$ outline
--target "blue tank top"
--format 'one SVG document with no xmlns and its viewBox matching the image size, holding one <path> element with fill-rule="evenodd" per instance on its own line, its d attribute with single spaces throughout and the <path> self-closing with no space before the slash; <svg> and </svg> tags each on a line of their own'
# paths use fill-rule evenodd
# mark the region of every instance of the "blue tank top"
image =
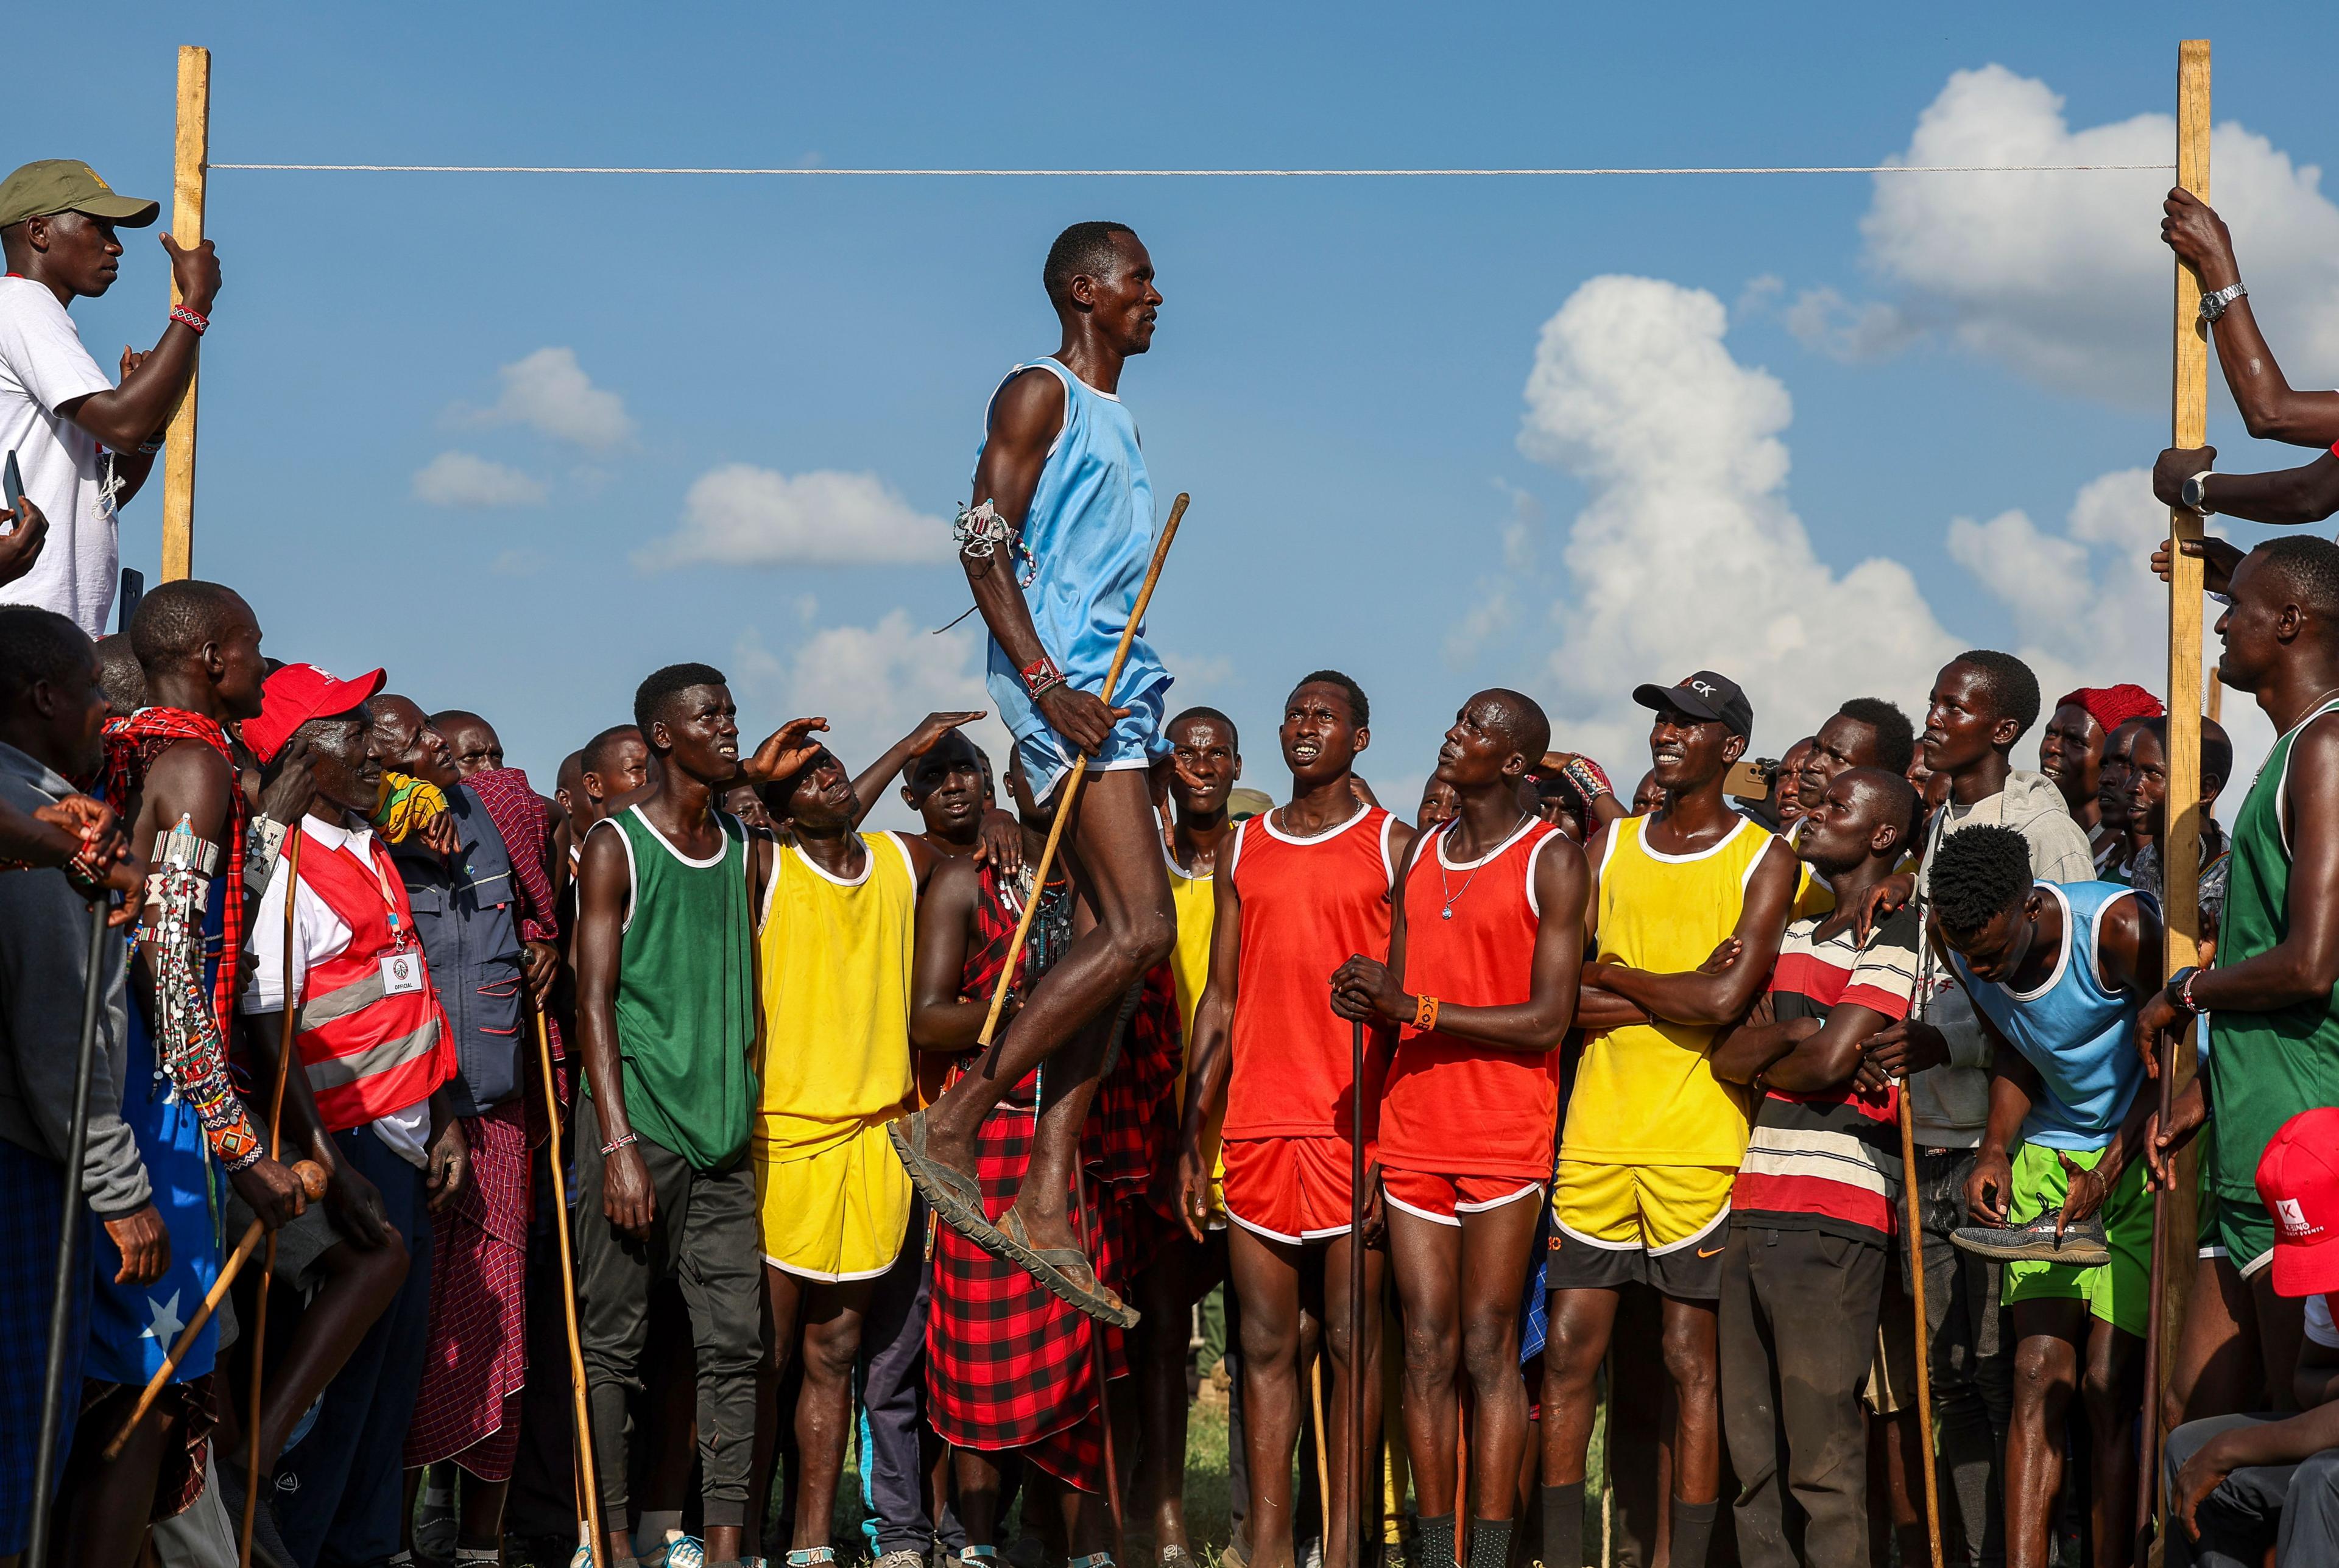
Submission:
<svg viewBox="0 0 2339 1568">
<path fill-rule="evenodd" d="M 2046 984 L 2028 994 L 1975 978 L 1959 956 L 1952 961 L 1974 1004 L 2037 1070 L 2044 1088 L 2044 1101 L 2034 1104 L 2020 1130 L 2021 1141 L 2075 1151 L 2104 1149 L 2127 1114 L 2144 1074 L 2134 1043 L 2134 1024 L 2145 999 L 2105 989 L 2097 958 L 2101 918 L 2113 902 L 2128 896 L 2151 901 L 2130 888 L 2100 881 L 2061 885 L 2038 883 L 2064 906 L 2064 950 Z"/>
<path fill-rule="evenodd" d="M 1054 375 L 1064 387 L 1066 405 L 1062 429 L 1048 455 L 1023 524 L 1021 542 L 1031 559 L 1016 561 L 1031 577 L 1023 590 L 1040 640 L 1074 687 L 1100 695 L 1120 636 L 1126 627 L 1150 564 L 1156 534 L 1153 498 L 1135 421 L 1118 398 L 1092 388 L 1059 361 L 1047 357 L 1016 367 L 1006 379 L 1035 368 Z M 988 647 L 987 686 L 999 715 L 1020 740 L 1050 733 L 1029 699 L 1019 668 L 993 638 Z M 1169 685 L 1171 678 L 1139 628 L 1111 700 L 1115 705 L 1136 705 L 1131 699 Z"/>
</svg>

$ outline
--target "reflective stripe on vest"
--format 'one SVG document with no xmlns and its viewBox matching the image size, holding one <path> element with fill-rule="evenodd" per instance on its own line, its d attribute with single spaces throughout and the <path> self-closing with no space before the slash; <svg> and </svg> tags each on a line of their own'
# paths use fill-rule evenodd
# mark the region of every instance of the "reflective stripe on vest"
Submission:
<svg viewBox="0 0 2339 1568">
<path fill-rule="evenodd" d="M 401 929 L 412 930 L 404 889 L 380 843 L 372 841 L 370 868 L 347 848 L 322 853 L 318 845 L 300 863 L 301 876 L 353 934 L 341 952 L 311 966 L 296 1019 L 295 1040 L 308 1082 L 328 1132 L 346 1131 L 423 1101 L 452 1075 L 453 1051 L 443 1027 L 443 1016 L 419 948 L 406 948 L 425 974 L 421 989 L 393 995 L 385 993 L 380 960 L 397 951 L 384 901 L 385 885 L 394 898 Z"/>
</svg>

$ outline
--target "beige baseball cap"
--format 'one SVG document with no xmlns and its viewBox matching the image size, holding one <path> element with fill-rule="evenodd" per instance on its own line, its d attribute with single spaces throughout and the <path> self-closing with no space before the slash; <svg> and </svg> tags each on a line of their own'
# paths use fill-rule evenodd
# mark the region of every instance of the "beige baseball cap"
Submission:
<svg viewBox="0 0 2339 1568">
<path fill-rule="evenodd" d="M 70 211 L 106 219 L 123 227 L 146 227 L 157 222 L 160 202 L 119 195 L 86 163 L 77 160 L 54 159 L 34 162 L 19 167 L 0 182 L 0 228 L 9 227 L 35 216 Z"/>
</svg>

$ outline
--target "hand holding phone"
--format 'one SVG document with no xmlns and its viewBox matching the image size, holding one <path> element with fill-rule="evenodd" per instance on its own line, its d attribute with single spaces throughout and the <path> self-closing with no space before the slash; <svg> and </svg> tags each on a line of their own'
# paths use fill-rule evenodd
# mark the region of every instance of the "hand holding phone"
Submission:
<svg viewBox="0 0 2339 1568">
<path fill-rule="evenodd" d="M 0 463 L 0 502 L 4 502 L 10 516 L 7 531 L 14 532 L 23 522 L 23 488 L 16 450 L 12 449 L 6 453 L 4 463 Z"/>
</svg>

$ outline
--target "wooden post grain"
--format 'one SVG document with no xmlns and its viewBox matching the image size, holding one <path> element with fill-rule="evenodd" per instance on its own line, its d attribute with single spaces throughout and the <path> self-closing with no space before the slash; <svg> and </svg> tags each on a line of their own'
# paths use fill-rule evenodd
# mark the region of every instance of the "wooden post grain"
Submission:
<svg viewBox="0 0 2339 1568">
<path fill-rule="evenodd" d="M 211 57 L 208 48 L 186 44 L 179 49 L 176 130 L 172 237 L 180 246 L 192 248 L 203 241 L 206 201 Z M 172 416 L 165 434 L 161 571 L 162 581 L 182 580 L 192 576 L 192 528 L 195 470 L 200 350 L 197 369 Z M 170 289 L 173 306 L 181 302 L 174 276 Z"/>
<path fill-rule="evenodd" d="M 2198 906 L 2200 722 L 2203 705 L 2203 563 L 2172 547 L 2168 652 L 2167 822 L 2163 842 L 2165 962 L 2167 973 L 2197 962 L 2200 934 Z M 2172 446 L 2192 449 L 2206 443 L 2208 338 L 2198 311 L 2202 287 L 2198 274 L 2179 260 L 2173 285 Z M 2210 199 L 2211 48 L 2206 38 L 2180 43 L 2176 120 L 2176 182 L 2206 202 Z M 2193 1268 L 2169 1266 L 2158 1286 L 2159 1332 L 2148 1366 L 2149 1393 L 2144 1413 L 2147 1455 L 2157 1454 L 2162 1397 L 2181 1337 Z M 2173 1189 L 2156 1194 L 2156 1234 L 2172 1261 L 2188 1253 L 2196 1225 L 2197 1139 L 2176 1160 Z M 2189 1023 L 2167 1054 L 2164 1091 L 2179 1092 L 2196 1073 L 2196 1047 Z M 2202 537 L 2202 519 L 2180 507 L 2170 513 L 2171 542 Z M 2149 1474 L 2156 1489 L 2157 1465 Z"/>
</svg>

